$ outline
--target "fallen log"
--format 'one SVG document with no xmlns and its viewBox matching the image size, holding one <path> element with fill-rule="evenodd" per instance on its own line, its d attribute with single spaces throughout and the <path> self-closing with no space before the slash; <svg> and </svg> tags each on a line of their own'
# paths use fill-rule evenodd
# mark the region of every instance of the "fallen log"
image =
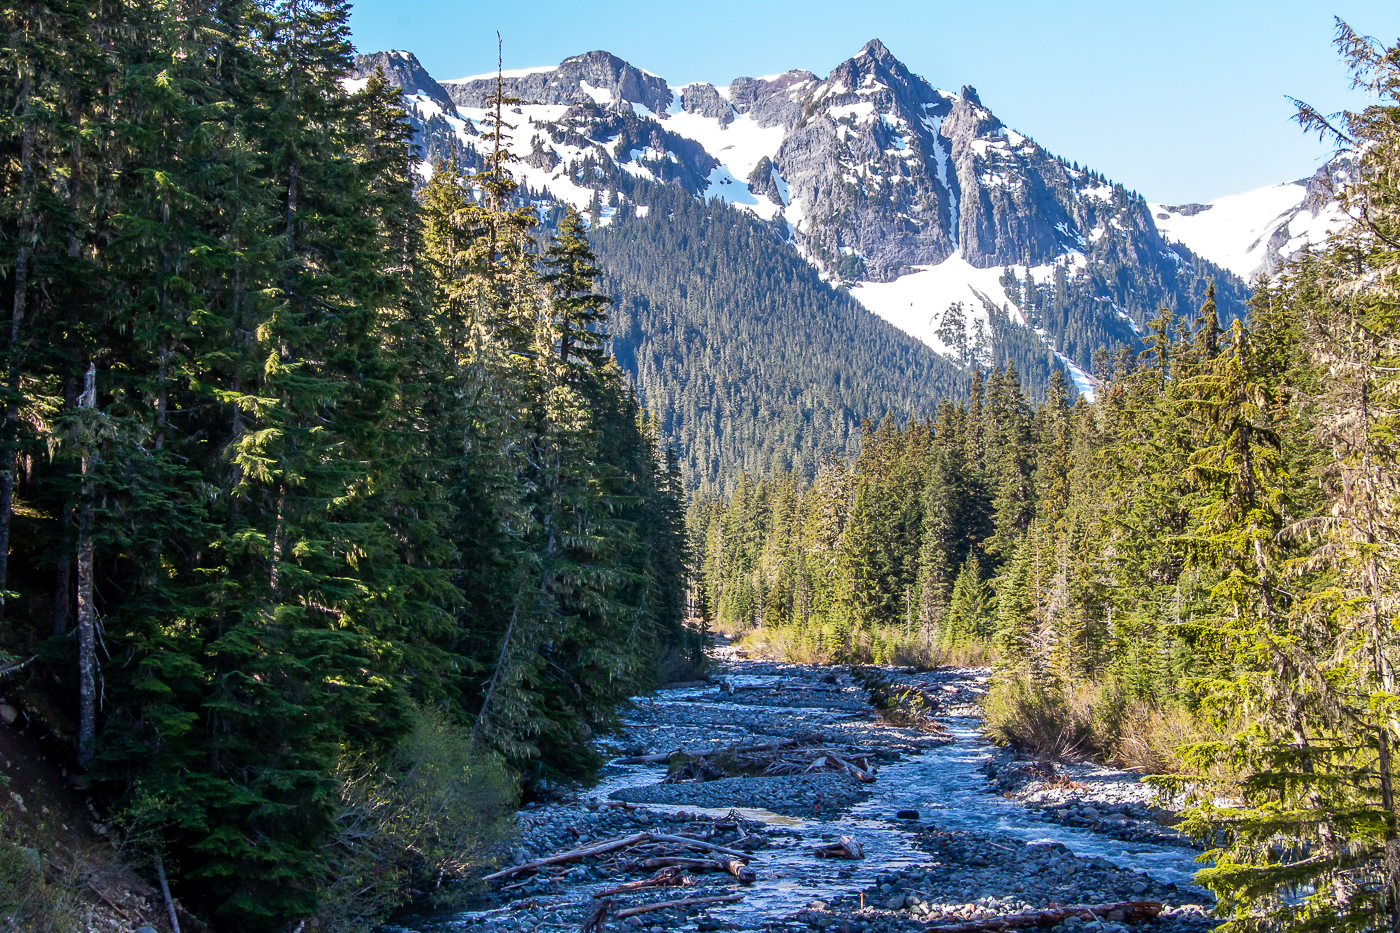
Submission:
<svg viewBox="0 0 1400 933">
<path fill-rule="evenodd" d="M 819 858 L 842 858 L 857 860 L 864 858 L 863 847 L 858 841 L 851 837 L 842 834 L 837 843 L 814 847 L 813 854 Z"/>
<path fill-rule="evenodd" d="M 732 903 L 742 899 L 742 893 L 733 895 L 693 898 L 658 903 L 629 908 L 619 911 L 614 915 L 616 919 L 623 919 L 627 917 L 649 912 L 666 909 L 712 903 Z"/>
<path fill-rule="evenodd" d="M 531 861 L 484 876 L 483 881 L 491 881 L 538 869 L 547 866 L 603 854 L 652 840 L 651 834 L 642 832 L 624 838 L 603 843 L 574 849 L 566 852 Z"/>
<path fill-rule="evenodd" d="M 746 853 L 700 840 L 676 836 L 641 832 L 630 836 L 594 845 L 578 848 L 501 870 L 483 877 L 483 881 L 492 881 L 548 866 L 604 854 L 644 843 L 663 842 L 720 853 L 748 862 L 749 857 Z"/>
<path fill-rule="evenodd" d="M 593 898 L 602 898 L 637 890 L 656 887 L 666 887 L 689 886 L 693 884 L 692 880 L 685 876 L 681 867 L 677 866 L 663 866 L 649 878 L 623 884 L 610 889 L 593 894 Z"/>
<path fill-rule="evenodd" d="M 1155 918 L 1163 910 L 1163 904 L 1153 901 L 1139 901 L 1087 906 L 1080 906 L 1038 911 L 947 925 L 935 923 L 925 927 L 928 933 L 992 933 L 996 931 L 1054 926 L 1072 917 L 1084 920 L 1107 918 L 1116 913 L 1115 921 L 1134 922 Z"/>
<path fill-rule="evenodd" d="M 750 860 L 750 856 L 744 852 L 696 839 L 680 836 L 644 833 L 650 841 L 667 842 L 695 847 L 728 855 L 742 860 L 746 862 Z"/>
<path fill-rule="evenodd" d="M 755 871 L 738 859 L 715 859 L 718 865 L 742 884 L 753 884 L 757 877 Z"/>
<path fill-rule="evenodd" d="M 861 769 L 852 763 L 835 755 L 827 754 L 826 759 L 827 763 L 848 774 L 862 783 L 872 783 L 878 779 L 873 775 Z"/>
<path fill-rule="evenodd" d="M 798 744 L 797 740 L 789 738 L 761 744 L 737 744 L 729 746 L 719 751 L 734 754 L 769 751 L 773 751 Z"/>
<path fill-rule="evenodd" d="M 625 757 L 614 760 L 613 764 L 650 764 L 670 761 L 671 757 L 683 753 L 680 747 L 668 752 Z"/>
<path fill-rule="evenodd" d="M 712 870 L 725 871 L 744 884 L 753 883 L 756 879 L 756 872 L 737 859 L 692 859 L 677 857 L 662 857 L 645 860 L 640 866 L 647 869 L 670 867 L 675 867 L 697 872 Z"/>
</svg>

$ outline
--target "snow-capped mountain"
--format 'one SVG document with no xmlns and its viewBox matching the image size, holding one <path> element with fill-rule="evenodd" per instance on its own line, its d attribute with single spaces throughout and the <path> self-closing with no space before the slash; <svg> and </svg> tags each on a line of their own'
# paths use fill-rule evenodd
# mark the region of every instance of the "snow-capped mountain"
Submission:
<svg viewBox="0 0 1400 933">
<path fill-rule="evenodd" d="M 1352 157 L 1343 153 L 1325 164 L 1311 177 L 1221 198 L 1205 204 L 1166 205 L 1149 204 L 1158 228 L 1166 237 L 1186 245 L 1190 250 L 1251 283 L 1262 274 L 1272 274 L 1286 260 L 1308 246 L 1319 244 L 1327 235 L 1345 225 L 1348 219 L 1335 203 L 1335 195 L 1349 177 L 1353 167 Z"/>
<path fill-rule="evenodd" d="M 1193 312 L 1209 279 L 1215 279 L 1223 314 L 1242 314 L 1245 287 L 1234 275 L 1203 260 L 1191 244 L 1216 245 L 1189 222 L 1203 214 L 1148 204 L 1141 196 L 1041 147 L 1035 140 L 1002 124 L 969 86 L 955 93 L 932 88 L 875 39 L 823 78 L 804 70 L 736 80 L 723 87 L 699 82 L 677 87 L 602 50 L 574 56 L 554 66 L 504 72 L 504 94 L 520 102 L 509 107 L 515 175 L 533 193 L 589 210 L 604 225 L 622 211 L 645 212 L 647 184 L 677 185 L 698 198 L 723 200 L 760 218 L 835 285 L 845 286 L 863 306 L 932 347 L 967 362 L 980 359 L 976 334 L 1003 323 L 1029 331 L 1088 390 L 1090 359 L 1099 346 L 1135 343 L 1142 324 L 1162 306 Z M 421 171 L 453 152 L 469 167 L 479 164 L 486 107 L 497 86 L 494 74 L 437 82 L 407 52 L 361 55 L 352 87 L 380 68 L 403 93 L 427 157 Z M 962 304 L 963 331 L 948 329 L 949 307 Z"/>
</svg>

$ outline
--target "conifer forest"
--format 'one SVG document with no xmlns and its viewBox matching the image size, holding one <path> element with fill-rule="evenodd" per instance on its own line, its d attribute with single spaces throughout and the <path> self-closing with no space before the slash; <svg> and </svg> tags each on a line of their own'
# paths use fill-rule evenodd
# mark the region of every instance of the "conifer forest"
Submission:
<svg viewBox="0 0 1400 933">
<path fill-rule="evenodd" d="M 694 500 L 687 523 L 700 612 L 725 630 L 760 630 L 794 656 L 877 664 L 994 658 L 995 683 L 987 704 L 987 729 L 1003 741 L 1053 754 L 1073 749 L 1137 763 L 1188 795 L 1187 825 L 1210 845 L 1200 880 L 1216 893 L 1228 930 L 1386 930 L 1400 928 L 1400 843 L 1393 749 L 1400 723 L 1395 668 L 1400 662 L 1400 525 L 1400 407 L 1400 46 L 1385 48 L 1342 28 L 1338 44 L 1355 74 L 1382 102 L 1336 120 L 1301 105 L 1302 127 L 1361 153 L 1359 173 L 1340 195 L 1355 223 L 1254 289 L 1245 318 L 1222 325 L 1212 294 L 1190 318 L 1163 313 L 1150 323 L 1139 353 L 1122 346 L 1102 365 L 1096 402 L 1070 401 L 1058 372 L 1043 404 L 1030 404 L 1012 365 L 975 373 L 968 399 L 945 401 L 921 420 L 867 422 L 859 455 L 828 460 L 810 482 L 797 474 L 742 475 L 732 496 Z"/>
<path fill-rule="evenodd" d="M 1092 394 L 1074 388 L 1052 345 L 994 314 L 986 347 L 949 357 L 894 335 L 761 222 L 677 188 L 633 180 L 611 225 L 520 184 L 512 134 L 525 134 L 502 76 L 487 103 L 482 157 L 424 159 L 399 91 L 381 72 L 354 86 L 346 0 L 33 0 L 3 3 L 0 51 L 0 702 L 84 802 L 80 816 L 177 921 L 176 902 L 209 931 L 371 931 L 416 898 L 499 865 L 518 808 L 594 781 L 635 697 L 706 677 L 718 634 L 772 660 L 844 670 L 868 685 L 875 669 L 989 668 L 982 729 L 994 743 L 1049 760 L 1077 756 L 1151 775 L 1203 851 L 1198 877 L 1227 931 L 1400 931 L 1400 255 L 1400 49 L 1339 27 L 1337 48 L 1373 105 L 1333 117 L 1299 104 L 1297 122 L 1355 160 L 1336 197 L 1348 226 L 1245 288 L 1237 279 L 1203 288 L 1190 312 L 1164 307 L 1136 334 L 1068 320 L 1090 292 L 1041 303 L 1071 344 L 1099 339 Z M 0 929 L 61 930 L 74 869 L 36 869 L 60 831 L 32 834 L 0 812 L 0 915 Z"/>
<path fill-rule="evenodd" d="M 591 289 L 598 273 L 581 218 L 570 214 L 548 233 L 516 205 L 504 157 L 471 179 L 479 198 L 444 164 L 416 194 L 398 94 L 377 81 L 351 95 L 336 83 L 349 66 L 345 4 L 294 1 L 283 4 L 41 3 L 5 7 L 3 242 L 7 329 L 0 541 L 5 669 L 42 683 L 30 691 L 74 746 L 75 760 L 142 862 L 172 866 L 174 888 L 198 914 L 231 929 L 279 929 L 339 898 L 358 911 L 387 877 L 462 858 L 456 837 L 515 800 L 514 780 L 577 779 L 597 765 L 587 738 L 612 724 L 619 701 L 697 663 L 699 638 L 683 628 L 683 506 L 676 462 L 603 345 L 610 301 Z M 370 787 L 408 776 L 430 786 L 387 813 Z M 471 779 L 441 782 L 424 774 L 460 766 Z"/>
</svg>

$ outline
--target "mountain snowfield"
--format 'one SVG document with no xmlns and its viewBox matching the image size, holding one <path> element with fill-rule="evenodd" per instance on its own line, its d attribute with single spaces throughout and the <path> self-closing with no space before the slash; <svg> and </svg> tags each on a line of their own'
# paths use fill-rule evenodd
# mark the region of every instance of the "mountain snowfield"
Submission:
<svg viewBox="0 0 1400 933">
<path fill-rule="evenodd" d="M 1250 283 L 1262 274 L 1272 274 L 1283 261 L 1308 247 L 1320 244 L 1329 234 L 1342 228 L 1349 220 L 1332 198 L 1352 163 L 1348 157 L 1340 157 L 1328 163 L 1313 177 L 1223 197 L 1205 204 L 1178 205 L 1150 204 L 1156 225 L 1164 235 Z"/>
<path fill-rule="evenodd" d="M 1198 205 L 1155 205 L 1100 174 L 1045 151 L 1032 138 L 1003 125 L 968 86 L 955 93 L 937 89 L 907 70 L 877 39 L 823 78 L 803 69 L 716 86 L 702 82 L 675 86 L 606 52 L 589 52 L 552 65 L 502 72 L 505 93 L 523 102 L 508 107 L 512 172 L 533 197 L 569 204 L 606 226 L 622 211 L 646 213 L 645 190 L 629 182 L 678 185 L 699 199 L 724 201 L 766 223 L 834 286 L 843 287 L 866 309 L 943 354 L 957 354 L 938 334 L 949 305 L 963 303 L 969 336 L 992 326 L 992 315 L 1035 333 L 1080 391 L 1091 392 L 1090 357 L 1098 345 L 1133 341 L 1159 305 L 1193 311 L 1209 279 L 1217 282 L 1225 315 L 1242 314 L 1246 282 L 1321 236 L 1342 219 L 1321 190 L 1328 174 Z M 437 83 L 407 51 L 359 56 L 353 91 L 378 68 L 400 89 L 427 156 L 417 170 L 426 179 L 434 159 L 453 153 L 470 168 L 489 150 L 487 107 L 498 80 L 493 73 Z"/>
</svg>

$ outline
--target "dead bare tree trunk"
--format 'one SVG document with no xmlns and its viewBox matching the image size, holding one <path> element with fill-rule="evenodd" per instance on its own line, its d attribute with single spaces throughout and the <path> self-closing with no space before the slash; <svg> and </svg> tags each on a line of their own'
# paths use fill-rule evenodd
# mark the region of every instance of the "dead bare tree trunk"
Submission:
<svg viewBox="0 0 1400 933">
<path fill-rule="evenodd" d="M 95 610 L 93 596 L 92 486 L 90 473 L 95 453 L 90 449 L 83 453 L 82 464 L 83 480 L 78 525 L 77 571 L 78 575 L 78 655 L 80 702 L 80 717 L 77 755 L 80 765 L 86 766 L 93 755 L 95 740 L 96 703 Z M 96 410 L 95 365 L 90 364 L 85 379 L 84 391 L 79 401 L 79 409 Z"/>
<path fill-rule="evenodd" d="M 157 852 L 154 858 L 160 888 L 173 933 L 181 933 L 177 915 L 169 889 L 161 857 Z"/>
</svg>

